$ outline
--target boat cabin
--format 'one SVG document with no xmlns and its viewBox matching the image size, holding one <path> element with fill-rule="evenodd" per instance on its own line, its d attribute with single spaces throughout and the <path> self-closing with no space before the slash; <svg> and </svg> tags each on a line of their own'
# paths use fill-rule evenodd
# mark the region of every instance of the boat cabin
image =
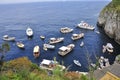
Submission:
<svg viewBox="0 0 120 80">
<path fill-rule="evenodd" d="M 78 34 L 73 34 L 73 38 L 77 38 L 78 36 Z"/>
<path fill-rule="evenodd" d="M 62 52 L 66 52 L 71 49 L 65 46 L 63 46 L 59 48 L 59 51 Z"/>
</svg>

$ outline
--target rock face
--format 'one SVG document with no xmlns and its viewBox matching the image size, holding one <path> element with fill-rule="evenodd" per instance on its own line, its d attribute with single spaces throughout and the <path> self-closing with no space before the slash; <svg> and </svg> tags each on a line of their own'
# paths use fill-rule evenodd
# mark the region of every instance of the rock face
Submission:
<svg viewBox="0 0 120 80">
<path fill-rule="evenodd" d="M 119 44 L 120 44 L 120 9 L 116 9 L 117 6 L 113 5 L 112 1 L 111 3 L 106 6 L 101 12 L 98 18 L 98 20 L 97 25 L 101 27 L 103 27 L 103 28 L 105 32 L 110 38 L 114 38 L 115 41 Z"/>
</svg>

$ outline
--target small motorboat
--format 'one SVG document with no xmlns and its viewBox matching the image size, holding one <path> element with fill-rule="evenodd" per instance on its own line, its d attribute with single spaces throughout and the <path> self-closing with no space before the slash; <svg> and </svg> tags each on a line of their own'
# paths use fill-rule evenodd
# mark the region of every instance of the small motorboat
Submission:
<svg viewBox="0 0 120 80">
<path fill-rule="evenodd" d="M 26 33 L 28 37 L 32 37 L 33 35 L 33 31 L 29 26 L 26 30 Z"/>
<path fill-rule="evenodd" d="M 74 64 L 76 64 L 76 65 L 81 67 L 81 63 L 77 60 L 73 60 Z"/>
<path fill-rule="evenodd" d="M 84 42 L 82 41 L 80 44 L 81 47 L 84 46 Z"/>
<path fill-rule="evenodd" d="M 94 69 L 96 66 L 96 64 L 92 63 L 90 64 Z"/>
<path fill-rule="evenodd" d="M 50 38 L 49 43 L 52 44 L 58 43 L 63 41 L 65 39 L 62 37 L 58 38 Z"/>
<path fill-rule="evenodd" d="M 66 27 L 62 28 L 60 30 L 61 33 L 69 33 L 73 31 L 73 29 Z"/>
<path fill-rule="evenodd" d="M 107 51 L 110 53 L 113 53 L 113 48 L 114 48 L 111 43 L 107 43 L 105 47 L 103 44 L 103 53 Z"/>
<path fill-rule="evenodd" d="M 66 68 L 66 67 L 62 65 L 58 64 L 58 62 L 53 60 L 51 60 L 43 59 L 43 60 L 40 64 L 40 68 L 48 70 L 52 70 L 51 71 L 55 69 L 57 67 L 59 67 L 61 72 L 63 70 Z"/>
<path fill-rule="evenodd" d="M 40 38 L 44 40 L 45 38 L 45 36 L 41 35 Z"/>
<path fill-rule="evenodd" d="M 3 38 L 3 40 L 8 41 L 15 41 L 15 37 L 9 37 L 8 35 L 4 35 Z"/>
<path fill-rule="evenodd" d="M 96 28 L 83 21 L 81 21 L 77 26 L 77 27 L 90 30 L 94 30 Z"/>
<path fill-rule="evenodd" d="M 73 34 L 71 38 L 72 40 L 76 40 L 84 37 L 84 33 L 79 33 L 81 34 Z"/>
<path fill-rule="evenodd" d="M 100 34 L 100 32 L 98 31 L 94 31 L 98 34 Z"/>
<path fill-rule="evenodd" d="M 58 53 L 59 55 L 64 56 L 72 51 L 75 46 L 74 44 L 68 44 L 70 45 L 60 47 Z"/>
<path fill-rule="evenodd" d="M 55 46 L 54 45 L 50 45 L 50 44 L 43 44 L 43 49 L 47 50 L 47 49 L 55 49 Z M 48 48 L 46 49 L 46 48 Z"/>
<path fill-rule="evenodd" d="M 22 42 L 18 42 L 16 43 L 17 47 L 24 49 L 22 48 L 24 48 L 24 44 Z"/>
<path fill-rule="evenodd" d="M 33 56 L 36 58 L 40 56 L 40 47 L 38 45 L 34 47 L 33 52 Z"/>
</svg>

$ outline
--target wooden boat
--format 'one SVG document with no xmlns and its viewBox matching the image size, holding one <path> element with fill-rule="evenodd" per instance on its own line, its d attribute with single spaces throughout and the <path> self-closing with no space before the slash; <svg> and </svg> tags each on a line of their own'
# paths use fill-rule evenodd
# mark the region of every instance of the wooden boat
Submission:
<svg viewBox="0 0 120 80">
<path fill-rule="evenodd" d="M 76 65 L 81 67 L 81 63 L 77 60 L 73 60 L 74 64 L 76 64 Z"/>
<path fill-rule="evenodd" d="M 33 56 L 36 58 L 40 56 L 40 47 L 38 45 L 34 47 L 33 52 Z"/>
<path fill-rule="evenodd" d="M 45 39 L 45 36 L 41 35 L 40 37 L 41 39 Z"/>
<path fill-rule="evenodd" d="M 66 27 L 62 28 L 60 30 L 61 33 L 69 33 L 73 31 L 73 29 Z"/>
<path fill-rule="evenodd" d="M 81 34 L 73 34 L 71 38 L 73 39 L 71 40 L 76 40 L 84 37 L 84 33 L 79 33 Z"/>
<path fill-rule="evenodd" d="M 78 24 L 77 27 L 85 29 L 94 30 L 96 28 L 83 21 L 80 21 L 82 22 Z"/>
<path fill-rule="evenodd" d="M 81 47 L 84 46 L 84 42 L 82 41 L 80 44 Z"/>
<path fill-rule="evenodd" d="M 24 44 L 22 42 L 18 42 L 16 43 L 17 47 L 24 49 L 22 48 L 24 48 Z"/>
<path fill-rule="evenodd" d="M 60 38 L 50 38 L 49 43 L 52 44 L 58 43 L 63 41 L 65 39 L 62 37 Z"/>
<path fill-rule="evenodd" d="M 4 35 L 3 38 L 3 40 L 8 41 L 15 41 L 15 37 L 9 37 L 8 35 Z"/>
<path fill-rule="evenodd" d="M 26 33 L 28 37 L 32 37 L 33 35 L 33 31 L 29 26 L 26 30 Z"/>
<path fill-rule="evenodd" d="M 40 68 L 48 70 L 52 70 L 51 71 L 55 69 L 57 67 L 58 67 L 62 70 L 61 71 L 65 69 L 65 66 L 61 65 L 59 65 L 57 61 L 50 60 L 44 59 L 43 60 L 40 64 Z"/>
<path fill-rule="evenodd" d="M 70 52 L 72 51 L 75 46 L 74 44 L 70 44 L 67 46 L 63 46 L 59 48 L 58 54 L 62 56 L 64 56 Z"/>
</svg>

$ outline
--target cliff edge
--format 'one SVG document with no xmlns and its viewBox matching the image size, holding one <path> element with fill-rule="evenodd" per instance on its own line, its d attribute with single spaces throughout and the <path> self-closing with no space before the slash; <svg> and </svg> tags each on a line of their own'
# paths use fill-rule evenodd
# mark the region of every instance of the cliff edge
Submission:
<svg viewBox="0 0 120 80">
<path fill-rule="evenodd" d="M 103 28 L 105 32 L 109 37 L 114 39 L 119 45 L 120 43 L 120 1 L 118 0 L 114 0 L 108 4 L 101 12 L 98 18 L 98 20 L 97 24 L 99 27 L 103 27 Z"/>
</svg>

